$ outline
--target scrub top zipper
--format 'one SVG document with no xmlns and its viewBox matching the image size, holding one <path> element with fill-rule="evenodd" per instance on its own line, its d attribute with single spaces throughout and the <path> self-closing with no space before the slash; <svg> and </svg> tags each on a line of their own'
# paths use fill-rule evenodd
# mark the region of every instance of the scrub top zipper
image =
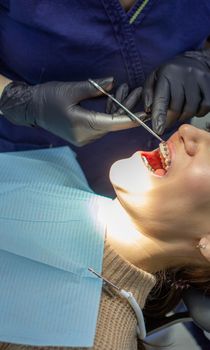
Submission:
<svg viewBox="0 0 210 350">
<path fill-rule="evenodd" d="M 132 16 L 129 21 L 130 24 L 133 24 L 141 13 L 150 0 L 144 0 L 142 3 L 136 10 Z"/>
<path fill-rule="evenodd" d="M 119 0 L 101 0 L 102 3 L 109 18 L 111 23 L 119 46 L 121 50 L 123 60 L 125 69 L 127 73 L 127 80 L 131 89 L 144 84 L 145 76 L 143 67 L 141 59 L 140 43 L 136 41 L 136 32 L 140 31 L 141 27 L 141 23 L 147 14 L 155 0 L 136 0 L 136 2 L 127 13 L 125 10 L 124 10 Z"/>
</svg>

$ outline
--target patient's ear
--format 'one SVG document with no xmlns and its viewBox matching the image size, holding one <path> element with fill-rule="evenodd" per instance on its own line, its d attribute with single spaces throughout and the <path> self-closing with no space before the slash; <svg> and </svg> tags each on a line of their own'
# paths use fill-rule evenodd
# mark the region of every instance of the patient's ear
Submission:
<svg viewBox="0 0 210 350">
<path fill-rule="evenodd" d="M 205 258 L 207 260 L 210 262 L 210 233 L 207 234 L 201 238 L 197 247 L 199 248 L 201 253 Z"/>
</svg>

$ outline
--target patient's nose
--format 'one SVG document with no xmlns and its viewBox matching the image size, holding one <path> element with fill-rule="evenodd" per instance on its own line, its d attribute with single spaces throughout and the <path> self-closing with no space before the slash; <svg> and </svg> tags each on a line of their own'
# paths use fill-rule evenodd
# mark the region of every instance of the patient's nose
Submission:
<svg viewBox="0 0 210 350">
<path fill-rule="evenodd" d="M 179 129 L 179 135 L 182 139 L 184 143 L 186 151 L 190 156 L 194 156 L 198 148 L 198 146 L 200 142 L 202 139 L 202 131 L 199 129 L 191 125 L 187 124 L 183 124 Z"/>
</svg>

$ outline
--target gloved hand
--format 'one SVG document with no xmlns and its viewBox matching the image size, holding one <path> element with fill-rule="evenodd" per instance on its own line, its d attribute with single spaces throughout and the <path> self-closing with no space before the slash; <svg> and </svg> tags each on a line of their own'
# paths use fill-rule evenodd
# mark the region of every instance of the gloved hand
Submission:
<svg viewBox="0 0 210 350">
<path fill-rule="evenodd" d="M 84 109 L 78 104 L 83 100 L 96 97 L 103 94 L 87 81 L 81 82 L 50 82 L 32 86 L 21 82 L 14 82 L 7 85 L 3 92 L 0 102 L 0 109 L 8 120 L 15 124 L 30 126 L 39 126 L 78 146 L 81 146 L 99 138 L 111 131 L 115 131 L 138 126 L 138 124 L 130 120 L 128 116 L 117 113 L 112 114 L 100 113 Z M 133 105 L 138 102 L 140 97 L 142 88 L 138 88 L 128 96 L 128 89 L 124 87 L 120 92 L 124 91 L 121 98 L 125 99 L 125 103 Z M 107 90 L 111 90 L 113 83 L 113 78 L 96 80 L 98 84 Z"/>
<path fill-rule="evenodd" d="M 144 88 L 144 97 L 145 111 L 149 112 L 152 111 L 152 122 L 153 130 L 160 135 L 164 132 L 164 130 L 178 120 L 182 122 L 193 116 L 202 117 L 210 111 L 210 49 L 195 51 L 190 51 L 186 52 L 182 55 L 176 57 L 169 62 L 153 72 L 151 74 L 146 81 Z"/>
</svg>

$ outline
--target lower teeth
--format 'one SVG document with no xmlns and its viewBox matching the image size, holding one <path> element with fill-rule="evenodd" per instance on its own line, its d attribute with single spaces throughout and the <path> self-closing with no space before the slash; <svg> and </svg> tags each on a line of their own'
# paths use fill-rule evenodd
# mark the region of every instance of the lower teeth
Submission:
<svg viewBox="0 0 210 350">
<path fill-rule="evenodd" d="M 146 157 L 142 156 L 142 159 L 144 163 L 148 169 L 149 170 L 152 172 L 154 172 L 154 170 L 150 165 L 147 160 Z"/>
</svg>

